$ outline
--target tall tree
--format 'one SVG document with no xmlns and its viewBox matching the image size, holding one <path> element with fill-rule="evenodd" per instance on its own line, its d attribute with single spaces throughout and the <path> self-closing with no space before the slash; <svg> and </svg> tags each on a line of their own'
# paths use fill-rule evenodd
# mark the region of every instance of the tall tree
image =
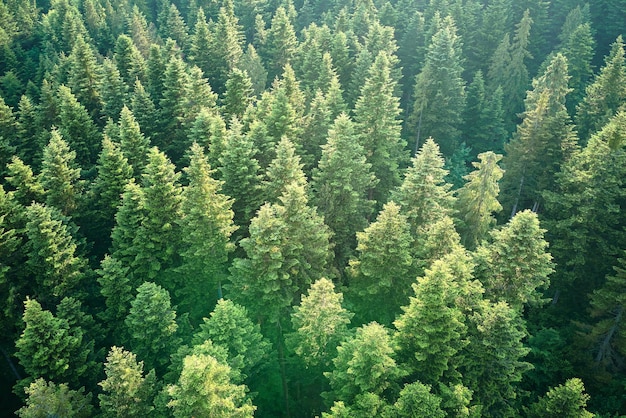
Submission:
<svg viewBox="0 0 626 418">
<path fill-rule="evenodd" d="M 27 397 L 25 405 L 15 413 L 22 418 L 43 418 L 49 416 L 61 416 L 69 418 L 88 418 L 93 416 L 93 407 L 91 404 L 91 394 L 84 394 L 84 388 L 77 390 L 69 389 L 68 385 L 64 383 L 58 385 L 53 382 L 49 382 L 42 378 L 39 378 L 31 383 L 28 387 L 24 388 Z"/>
<path fill-rule="evenodd" d="M 130 308 L 130 304 L 134 297 L 134 292 L 138 286 L 129 273 L 129 267 L 124 265 L 121 261 L 106 254 L 101 262 L 97 280 L 100 286 L 100 294 L 104 297 L 105 303 L 105 309 L 98 315 L 105 323 L 114 342 L 119 343 L 127 340 L 124 329 L 124 321 Z"/>
<path fill-rule="evenodd" d="M 591 397 L 584 392 L 585 389 L 582 381 L 576 377 L 568 380 L 563 384 L 552 388 L 534 404 L 530 405 L 527 412 L 530 418 L 556 418 L 565 416 L 575 418 L 594 418 L 594 414 L 586 410 L 587 402 Z"/>
<path fill-rule="evenodd" d="M 421 73 L 417 76 L 414 95 L 415 99 L 412 116 L 412 124 L 415 137 L 414 153 L 418 150 L 424 138 L 432 137 L 440 146 L 442 152 L 446 157 L 450 157 L 460 144 L 460 130 L 465 103 L 465 85 L 462 75 L 463 70 L 462 61 L 461 41 L 458 35 L 454 20 L 450 17 L 437 20 L 437 29 L 432 38 L 425 59 L 425 63 Z"/>
<path fill-rule="evenodd" d="M 485 243 L 477 249 L 476 255 L 478 264 L 477 275 L 485 287 L 487 296 L 494 301 L 506 301 L 513 309 L 522 310 L 524 305 L 529 304 L 536 305 L 546 301 L 540 292 L 549 286 L 549 276 L 553 271 L 552 257 L 547 250 L 548 244 L 544 238 L 545 229 L 540 228 L 538 217 L 534 212 L 527 210 L 517 214 L 503 228 L 490 232 L 492 243 Z"/>
<path fill-rule="evenodd" d="M 567 94 L 571 91 L 568 86 L 567 59 L 560 53 L 553 57 L 544 73 L 533 81 L 533 89 L 529 91 L 525 101 L 525 110 L 522 116 L 522 121 L 513 138 L 505 148 L 507 153 L 503 163 L 505 171 L 503 179 L 503 199 L 512 216 L 520 209 L 533 208 L 536 212 L 543 204 L 542 193 L 555 188 L 555 174 L 560 170 L 560 166 L 568 159 L 576 147 L 576 137 L 565 104 Z"/>
<path fill-rule="evenodd" d="M 72 50 L 68 58 L 69 64 L 68 86 L 72 91 L 76 98 L 87 110 L 92 117 L 98 117 L 100 111 L 101 103 L 99 91 L 100 76 L 98 72 L 96 58 L 91 46 L 87 43 L 83 37 L 79 35 L 73 45 Z"/>
<path fill-rule="evenodd" d="M 584 98 L 576 110 L 576 123 L 581 140 L 587 140 L 595 132 L 602 128 L 626 101 L 626 63 L 623 39 L 620 35 L 612 45 L 610 53 L 605 59 L 605 63 L 590 85 L 586 89 Z"/>
<path fill-rule="evenodd" d="M 410 286 L 414 279 L 410 274 L 412 265 L 411 246 L 413 242 L 406 217 L 400 213 L 400 207 L 392 201 L 384 206 L 376 221 L 361 232 L 357 232 L 357 258 L 350 260 L 349 296 L 353 297 L 359 308 L 355 310 L 361 323 L 376 320 L 384 324 L 390 324 L 407 300 Z"/>
<path fill-rule="evenodd" d="M 379 206 L 388 200 L 390 190 L 400 184 L 399 166 L 404 160 L 404 144 L 400 136 L 400 122 L 398 118 L 400 113 L 399 100 L 394 93 L 398 83 L 391 78 L 391 62 L 388 54 L 381 51 L 376 58 L 369 70 L 368 78 L 362 88 L 354 109 L 355 130 L 359 142 L 367 152 L 367 162 L 372 165 L 372 170 L 379 181 L 370 192 L 370 199 L 377 201 Z"/>
<path fill-rule="evenodd" d="M 312 188 L 315 192 L 315 203 L 333 233 L 333 238 L 336 264 L 340 269 L 344 266 L 356 245 L 356 232 L 362 230 L 366 225 L 373 208 L 372 202 L 367 199 L 367 194 L 376 180 L 371 170 L 371 165 L 366 162 L 365 151 L 358 142 L 354 130 L 353 123 L 347 115 L 341 114 L 335 121 L 328 134 L 328 143 L 322 146 L 322 156 L 317 168 L 313 172 Z"/>
<path fill-rule="evenodd" d="M 119 146 L 124 156 L 127 160 L 133 170 L 133 176 L 138 180 L 147 163 L 147 157 L 150 141 L 143 135 L 139 124 L 135 118 L 134 113 L 125 106 L 121 110 L 119 121 Z"/>
<path fill-rule="evenodd" d="M 465 246 L 470 249 L 475 248 L 487 235 L 489 229 L 495 225 L 496 221 L 494 214 L 502 210 L 502 207 L 498 201 L 499 187 L 498 183 L 504 172 L 498 165 L 498 161 L 503 157 L 490 151 L 478 155 L 480 162 L 473 163 L 476 170 L 464 177 L 467 182 L 457 193 L 457 202 L 458 217 L 461 222 L 459 230 Z"/>
<path fill-rule="evenodd" d="M 221 193 L 221 183 L 212 177 L 213 172 L 200 145 L 193 143 L 190 152 L 190 165 L 185 170 L 189 184 L 183 189 L 181 209 L 182 217 L 180 221 L 182 238 L 182 264 L 179 270 L 182 275 L 180 287 L 176 290 L 175 299 L 181 311 L 188 312 L 193 320 L 198 321 L 209 313 L 221 290 L 221 284 L 227 276 L 228 254 L 234 250 L 234 244 L 230 242 L 231 235 L 237 229 L 233 222 L 232 200 Z"/>
<path fill-rule="evenodd" d="M 271 81 L 277 76 L 282 73 L 284 66 L 289 63 L 295 53 L 298 43 L 295 30 L 284 6 L 279 6 L 274 14 L 272 18 L 270 27 L 267 31 L 265 44 L 263 46 L 263 53 L 268 71 L 268 76 Z"/>
<path fill-rule="evenodd" d="M 283 195 L 287 187 L 293 184 L 306 188 L 307 186 L 307 180 L 304 174 L 300 156 L 296 154 L 296 150 L 292 141 L 285 136 L 283 136 L 276 146 L 275 151 L 276 156 L 267 168 L 266 174 L 267 180 L 263 183 L 264 201 L 272 203 L 278 202 L 280 197 Z"/>
</svg>

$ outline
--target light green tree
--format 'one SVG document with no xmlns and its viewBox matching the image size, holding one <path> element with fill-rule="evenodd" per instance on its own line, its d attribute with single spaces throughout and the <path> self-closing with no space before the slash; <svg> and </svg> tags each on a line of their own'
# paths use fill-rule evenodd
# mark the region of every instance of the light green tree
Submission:
<svg viewBox="0 0 626 418">
<path fill-rule="evenodd" d="M 58 385 L 53 382 L 49 382 L 41 377 L 30 384 L 25 390 L 27 397 L 25 406 L 16 411 L 16 415 L 22 418 L 46 418 L 51 416 L 55 416 L 71 418 L 88 418 L 93 416 L 93 407 L 90 402 L 91 398 L 91 394 L 84 394 L 84 388 L 77 390 L 72 390 L 64 383 Z"/>
</svg>

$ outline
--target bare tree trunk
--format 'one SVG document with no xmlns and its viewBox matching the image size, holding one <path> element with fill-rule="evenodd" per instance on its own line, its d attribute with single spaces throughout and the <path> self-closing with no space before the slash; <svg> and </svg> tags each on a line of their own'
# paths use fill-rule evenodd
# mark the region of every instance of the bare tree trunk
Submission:
<svg viewBox="0 0 626 418">
<path fill-rule="evenodd" d="M 601 344 L 596 357 L 595 361 L 598 363 L 602 361 L 606 357 L 610 351 L 610 344 L 617 329 L 620 324 L 622 317 L 623 312 L 623 308 L 621 305 L 618 309 L 616 317 L 613 325 L 606 335 Z"/>
</svg>

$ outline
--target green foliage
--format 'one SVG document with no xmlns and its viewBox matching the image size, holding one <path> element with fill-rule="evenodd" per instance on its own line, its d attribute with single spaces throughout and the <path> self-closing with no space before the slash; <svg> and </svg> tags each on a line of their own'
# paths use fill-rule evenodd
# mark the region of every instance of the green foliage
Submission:
<svg viewBox="0 0 626 418">
<path fill-rule="evenodd" d="M 376 220 L 362 232 L 357 232 L 357 258 L 350 260 L 349 295 L 354 298 L 358 308 L 359 318 L 362 322 L 375 319 L 384 324 L 390 324 L 398 313 L 400 306 L 404 305 L 408 299 L 409 288 L 414 279 L 410 274 L 412 265 L 411 248 L 413 241 L 409 231 L 409 225 L 405 216 L 400 213 L 400 207 L 391 201 L 383 207 Z"/>
<path fill-rule="evenodd" d="M 267 181 L 263 183 L 264 197 L 265 202 L 276 203 L 284 193 L 288 186 L 293 185 L 305 188 L 307 185 L 307 181 L 303 171 L 303 165 L 300 158 L 296 153 L 295 147 L 291 141 L 284 135 L 276 145 L 275 154 L 276 156 L 267 168 L 266 173 Z"/>
<path fill-rule="evenodd" d="M 136 418 L 148 416 L 154 409 L 151 404 L 151 400 L 155 379 L 154 370 L 144 377 L 143 362 L 136 362 L 136 355 L 119 347 L 113 346 L 109 352 L 105 365 L 106 378 L 99 383 L 104 392 L 98 395 L 101 412 L 103 417 L 121 417 Z"/>
<path fill-rule="evenodd" d="M 489 230 L 496 222 L 493 214 L 501 211 L 502 207 L 498 201 L 499 187 L 498 182 L 504 173 L 497 163 L 502 157 L 490 151 L 479 155 L 480 162 L 474 162 L 475 171 L 464 177 L 468 181 L 457 193 L 457 203 L 458 216 L 461 221 L 460 230 L 464 245 L 468 248 L 474 248 L 486 237 Z"/>
<path fill-rule="evenodd" d="M 386 410 L 383 415 L 385 418 L 404 417 L 409 417 L 413 418 L 424 417 L 442 418 L 446 416 L 445 412 L 440 408 L 441 399 L 430 392 L 430 387 L 419 382 L 415 382 L 404 386 L 398 399 L 393 406 Z"/>
<path fill-rule="evenodd" d="M 33 202 L 38 202 L 40 203 L 44 201 L 45 191 L 39 177 L 34 175 L 31 167 L 27 165 L 18 157 L 14 156 L 11 161 L 7 166 L 7 173 L 6 182 L 15 189 L 12 194 L 16 201 L 23 205 L 28 205 Z"/>
<path fill-rule="evenodd" d="M 246 387 L 242 385 L 236 385 L 230 382 L 230 366 L 221 363 L 210 355 L 190 355 L 185 358 L 181 375 L 177 384 L 168 387 L 168 393 L 172 400 L 167 404 L 172 410 L 174 417 L 179 418 L 194 416 L 207 416 L 219 418 L 235 417 L 239 418 L 252 417 L 255 409 L 250 400 L 245 397 Z"/>
<path fill-rule="evenodd" d="M 337 357 L 333 359 L 334 369 L 324 374 L 329 379 L 332 390 L 332 399 L 340 400 L 349 404 L 355 402 L 358 396 L 369 392 L 374 395 L 383 395 L 387 390 L 396 387 L 396 380 L 402 377 L 404 373 L 394 360 L 394 353 L 387 329 L 375 322 L 357 328 L 355 336 L 341 343 L 337 348 Z"/>
<path fill-rule="evenodd" d="M 477 275 L 485 287 L 487 296 L 493 301 L 505 301 L 513 308 L 521 310 L 525 304 L 538 305 L 546 302 L 540 292 L 549 286 L 549 275 L 554 271 L 551 254 L 547 250 L 548 244 L 544 239 L 545 229 L 540 228 L 539 221 L 536 214 L 527 210 L 517 214 L 502 228 L 491 232 L 491 243 L 485 243 L 476 250 L 476 257 L 479 265 Z"/>
<path fill-rule="evenodd" d="M 176 313 L 170 305 L 170 297 L 168 291 L 151 282 L 145 282 L 137 288 L 137 295 L 131 302 L 129 313 L 125 320 L 126 327 L 130 336 L 130 348 L 144 363 L 147 369 L 156 368 L 159 373 L 167 363 L 169 355 L 175 350 L 177 343 L 175 335 L 178 326 L 175 321 Z"/>
<path fill-rule="evenodd" d="M 101 319 L 106 323 L 111 333 L 116 341 L 122 340 L 121 333 L 117 330 L 123 329 L 123 322 L 127 315 L 130 308 L 130 304 L 134 297 L 133 293 L 136 288 L 129 278 L 129 270 L 128 266 L 124 266 L 120 260 L 106 255 L 101 263 L 101 267 L 97 272 L 99 276 L 97 280 L 100 285 L 100 293 L 105 299 L 105 309 L 100 315 Z"/>
<path fill-rule="evenodd" d="M 91 398 L 91 394 L 84 394 L 84 387 L 76 391 L 68 388 L 68 385 L 64 383 L 57 385 L 53 382 L 48 382 L 41 377 L 30 384 L 25 390 L 27 396 L 26 405 L 16 411 L 16 415 L 22 418 L 46 418 L 51 416 L 55 416 L 71 418 L 88 418 L 93 416 L 93 407 L 90 402 Z"/>
<path fill-rule="evenodd" d="M 342 293 L 336 293 L 334 284 L 326 278 L 321 278 L 311 285 L 307 295 L 303 295 L 300 306 L 295 306 L 291 318 L 292 323 L 295 333 L 287 337 L 288 341 L 297 355 L 301 357 L 308 367 L 321 365 L 326 371 L 330 367 L 331 361 L 336 355 L 336 348 L 342 340 L 348 336 L 348 325 L 353 314 L 342 307 L 343 297 Z"/>
<path fill-rule="evenodd" d="M 561 417 L 584 418 L 593 418 L 595 415 L 585 409 L 590 396 L 583 392 L 585 389 L 582 381 L 576 377 L 568 380 L 562 385 L 550 389 L 547 394 L 542 397 L 528 408 L 528 417 L 554 418 Z"/>
<path fill-rule="evenodd" d="M 226 350 L 226 361 L 232 369 L 241 372 L 243 378 L 252 379 L 258 373 L 259 369 L 267 359 L 271 345 L 261 333 L 259 325 L 252 322 L 249 318 L 246 308 L 228 300 L 220 299 L 209 318 L 204 318 L 204 323 L 199 326 L 199 330 L 194 336 L 193 342 L 196 346 L 208 341 Z"/>
<path fill-rule="evenodd" d="M 225 91 L 223 101 L 223 110 L 224 118 L 229 121 L 234 117 L 241 119 L 246 109 L 251 102 L 252 104 L 253 88 L 252 82 L 246 72 L 234 67 L 225 84 Z"/>
</svg>

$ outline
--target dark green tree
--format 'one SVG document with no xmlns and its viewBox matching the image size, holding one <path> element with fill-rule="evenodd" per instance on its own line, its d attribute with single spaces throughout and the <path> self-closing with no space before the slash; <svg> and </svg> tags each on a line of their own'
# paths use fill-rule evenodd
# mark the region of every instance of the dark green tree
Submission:
<svg viewBox="0 0 626 418">
<path fill-rule="evenodd" d="M 267 66 L 269 79 L 272 80 L 277 76 L 282 73 L 284 66 L 289 63 L 295 53 L 298 43 L 294 27 L 284 7 L 280 5 L 276 10 L 272 18 L 270 27 L 267 31 L 265 43 L 262 51 L 266 66 Z"/>
<path fill-rule="evenodd" d="M 147 68 L 145 61 L 141 53 L 135 45 L 132 38 L 125 34 L 121 34 L 116 41 L 114 49 L 114 61 L 123 81 L 125 82 L 128 88 L 132 87 L 135 84 L 136 80 L 145 81 Z"/>
<path fill-rule="evenodd" d="M 276 203 L 284 193 L 287 187 L 294 184 L 300 187 L 307 188 L 307 180 L 304 174 L 300 156 L 296 154 L 296 150 L 294 145 L 288 137 L 283 136 L 276 146 L 275 151 L 276 156 L 267 168 L 266 175 L 267 180 L 263 182 L 262 188 L 265 202 Z"/>
<path fill-rule="evenodd" d="M 415 382 L 410 384 L 405 385 L 400 394 L 397 401 L 388 409 L 383 413 L 383 417 L 387 418 L 402 417 L 423 417 L 442 418 L 447 416 L 441 408 L 441 404 L 442 400 L 438 396 L 431 393 L 431 387 L 420 382 Z"/>
<path fill-rule="evenodd" d="M 27 206 L 33 202 L 41 203 L 45 202 L 45 192 L 39 176 L 35 176 L 30 166 L 26 165 L 19 157 L 14 156 L 11 161 L 7 166 L 7 175 L 5 178 L 6 182 L 15 189 L 12 193 L 14 199 L 22 205 Z"/>
<path fill-rule="evenodd" d="M 105 118 L 114 120 L 118 119 L 121 111 L 127 100 L 128 92 L 128 87 L 124 82 L 114 62 L 108 59 L 104 59 L 102 66 L 102 81 L 99 87 L 99 91 L 102 104 L 102 113 Z"/>
<path fill-rule="evenodd" d="M 130 308 L 130 304 L 134 297 L 135 290 L 138 286 L 136 281 L 131 281 L 131 276 L 129 273 L 129 268 L 120 261 L 106 254 L 101 262 L 97 280 L 100 286 L 100 294 L 104 297 L 105 303 L 105 309 L 98 315 L 105 323 L 113 340 L 117 343 L 125 340 L 124 329 L 124 321 Z"/>
<path fill-rule="evenodd" d="M 252 82 L 246 72 L 236 68 L 234 68 L 229 75 L 228 79 L 225 83 L 225 91 L 223 101 L 222 113 L 227 121 L 230 121 L 235 116 L 240 119 L 242 118 L 246 109 L 251 102 L 252 104 L 253 88 Z"/>
<path fill-rule="evenodd" d="M 210 312 L 221 290 L 221 285 L 228 276 L 227 266 L 229 253 L 236 247 L 230 241 L 231 234 L 238 228 L 233 223 L 232 200 L 221 193 L 221 183 L 212 177 L 213 172 L 200 145 L 193 143 L 190 152 L 190 165 L 185 170 L 189 184 L 183 189 L 181 209 L 182 217 L 179 221 L 182 235 L 182 264 L 179 270 L 182 282 L 175 295 L 180 311 L 189 312 L 192 320 L 199 321 Z"/>
<path fill-rule="evenodd" d="M 91 117 L 98 117 L 101 106 L 101 100 L 99 92 L 100 76 L 97 66 L 98 66 L 95 55 L 90 44 L 88 44 L 82 36 L 78 35 L 73 45 L 72 51 L 68 57 L 68 65 L 69 69 L 68 80 L 68 86 L 76 97 L 80 104 L 86 108 Z"/>
<path fill-rule="evenodd" d="M 134 85 L 134 89 L 130 101 L 130 109 L 136 117 L 138 123 L 141 127 L 147 138 L 150 139 L 154 137 L 158 137 L 157 131 L 159 127 L 159 122 L 158 111 L 152 98 L 146 90 L 141 82 L 137 80 Z"/>
<path fill-rule="evenodd" d="M 176 313 L 171 306 L 169 293 L 161 287 L 151 282 L 145 282 L 137 288 L 137 295 L 131 302 L 130 310 L 125 322 L 130 338 L 130 347 L 137 357 L 143 361 L 147 369 L 156 369 L 157 373 L 162 372 L 169 361 L 169 356 L 177 348 L 178 342 L 175 334 L 178 327 L 176 320 Z"/>
<path fill-rule="evenodd" d="M 584 392 L 585 389 L 582 381 L 578 378 L 568 379 L 564 384 L 552 388 L 535 403 L 530 406 L 527 411 L 527 416 L 531 418 L 556 418 L 560 417 L 585 418 L 594 418 L 594 414 L 586 410 L 587 402 L 591 397 Z"/>
</svg>

